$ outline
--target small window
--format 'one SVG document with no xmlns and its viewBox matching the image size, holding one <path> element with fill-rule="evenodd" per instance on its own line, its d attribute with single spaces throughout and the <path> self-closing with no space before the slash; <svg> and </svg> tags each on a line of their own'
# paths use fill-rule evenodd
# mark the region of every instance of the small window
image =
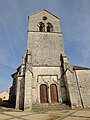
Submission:
<svg viewBox="0 0 90 120">
<path fill-rule="evenodd" d="M 53 25 L 51 23 L 47 23 L 47 32 L 52 32 L 53 30 Z"/>
<path fill-rule="evenodd" d="M 40 32 L 44 32 L 45 31 L 45 27 L 44 23 L 40 22 L 38 25 L 39 29 Z"/>
<path fill-rule="evenodd" d="M 45 16 L 43 16 L 43 20 L 47 20 L 47 17 Z"/>
<path fill-rule="evenodd" d="M 2 98 L 5 99 L 5 97 Z"/>
</svg>

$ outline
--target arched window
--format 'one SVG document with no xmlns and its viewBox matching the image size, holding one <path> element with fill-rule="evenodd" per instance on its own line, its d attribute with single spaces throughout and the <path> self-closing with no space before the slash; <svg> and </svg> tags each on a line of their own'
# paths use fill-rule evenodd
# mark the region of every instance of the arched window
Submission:
<svg viewBox="0 0 90 120">
<path fill-rule="evenodd" d="M 45 26 L 43 22 L 41 22 L 38 24 L 39 30 L 40 32 L 44 32 L 45 30 Z"/>
<path fill-rule="evenodd" d="M 53 25 L 51 23 L 47 23 L 47 32 L 52 32 L 53 30 Z"/>
</svg>

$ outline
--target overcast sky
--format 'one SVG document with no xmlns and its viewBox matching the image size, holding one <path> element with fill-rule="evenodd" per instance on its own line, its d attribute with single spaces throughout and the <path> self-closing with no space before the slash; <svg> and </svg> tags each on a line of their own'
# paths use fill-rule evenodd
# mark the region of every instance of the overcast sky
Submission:
<svg viewBox="0 0 90 120">
<path fill-rule="evenodd" d="M 26 51 L 27 41 L 28 18 L 27 16 L 41 9 L 46 9 L 60 18 L 61 29 L 63 36 L 65 50 L 68 56 L 71 63 L 72 64 L 82 66 L 90 67 L 90 0 L 0 0 L 0 91 L 7 90 L 8 90 L 12 83 L 12 81 L 11 74 L 15 72 L 16 72 L 16 68 L 22 63 L 22 57 Z"/>
</svg>

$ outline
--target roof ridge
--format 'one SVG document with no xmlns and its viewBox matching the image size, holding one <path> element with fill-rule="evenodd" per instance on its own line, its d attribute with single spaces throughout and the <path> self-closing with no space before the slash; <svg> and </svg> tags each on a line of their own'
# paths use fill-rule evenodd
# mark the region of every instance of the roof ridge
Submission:
<svg viewBox="0 0 90 120">
<path fill-rule="evenodd" d="M 60 18 L 52 13 L 45 9 L 42 9 L 38 11 L 33 13 L 30 15 L 28 16 L 30 16 L 34 15 L 40 12 L 41 11 L 45 11 L 52 15 L 58 19 L 60 19 Z"/>
<path fill-rule="evenodd" d="M 90 68 L 85 67 L 81 66 L 79 66 L 73 65 L 73 67 L 77 70 L 83 70 L 81 69 L 86 70 L 90 70 Z"/>
</svg>

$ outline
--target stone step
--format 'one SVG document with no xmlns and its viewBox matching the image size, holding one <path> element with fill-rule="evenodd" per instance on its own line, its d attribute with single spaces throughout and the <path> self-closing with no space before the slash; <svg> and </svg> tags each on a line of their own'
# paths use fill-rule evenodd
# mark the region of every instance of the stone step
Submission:
<svg viewBox="0 0 90 120">
<path fill-rule="evenodd" d="M 51 104 L 49 103 L 45 103 L 43 104 L 33 104 L 32 106 L 32 110 L 37 112 L 41 112 L 42 111 L 43 112 L 48 111 L 52 110 L 50 111 L 56 110 L 69 109 L 71 108 L 67 105 L 58 103 Z"/>
</svg>

